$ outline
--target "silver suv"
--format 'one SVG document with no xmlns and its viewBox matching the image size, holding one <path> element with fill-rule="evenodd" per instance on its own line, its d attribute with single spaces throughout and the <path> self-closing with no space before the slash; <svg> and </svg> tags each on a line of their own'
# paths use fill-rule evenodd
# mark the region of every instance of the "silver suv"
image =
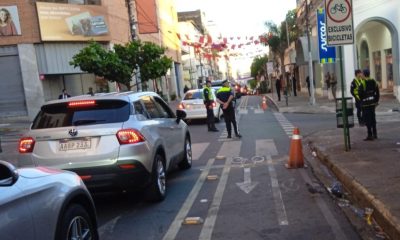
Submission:
<svg viewBox="0 0 400 240">
<path fill-rule="evenodd" d="M 82 179 L 91 191 L 107 191 L 117 188 L 121 190 L 146 190 L 147 199 L 151 201 L 160 201 L 164 199 L 166 194 L 166 172 L 177 164 L 182 169 L 189 169 L 192 164 L 192 155 L 190 134 L 187 125 L 182 120 L 187 115 L 178 109 L 176 116 L 166 103 L 155 92 L 122 92 L 79 96 L 66 99 L 51 101 L 42 106 L 26 135 L 19 140 L 19 166 L 49 166 L 76 172 Z"/>
</svg>

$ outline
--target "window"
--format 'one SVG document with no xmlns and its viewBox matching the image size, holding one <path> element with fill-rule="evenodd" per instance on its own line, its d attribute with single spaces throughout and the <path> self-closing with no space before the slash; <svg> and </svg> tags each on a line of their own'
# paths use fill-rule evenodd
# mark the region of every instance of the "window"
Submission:
<svg viewBox="0 0 400 240">
<path fill-rule="evenodd" d="M 191 92 L 187 92 L 184 98 L 184 100 L 190 100 L 199 99 L 203 99 L 203 96 L 201 91 L 189 91 Z"/>
<path fill-rule="evenodd" d="M 128 120 L 131 111 L 130 106 L 127 102 L 118 100 L 98 100 L 94 106 L 87 107 L 87 106 L 71 108 L 66 105 L 69 103 L 57 103 L 43 106 L 41 110 L 33 122 L 32 129 L 55 128 L 69 126 L 87 125 L 102 124 L 124 122 Z"/>
<path fill-rule="evenodd" d="M 154 102 L 150 96 L 144 96 L 146 97 L 142 97 L 142 100 L 145 108 L 149 114 L 150 116 L 150 118 L 160 118 L 162 117 L 157 107 Z"/>
<path fill-rule="evenodd" d="M 175 116 L 172 111 L 164 101 L 158 97 L 153 98 L 149 96 L 144 96 L 146 97 L 142 97 L 142 99 L 144 106 L 151 118 L 174 118 Z"/>
<path fill-rule="evenodd" d="M 133 103 L 134 111 L 135 109 L 135 114 L 140 114 L 147 118 L 148 118 L 148 115 L 140 101 L 137 101 Z"/>
<path fill-rule="evenodd" d="M 157 107 L 161 113 L 161 114 L 163 117 L 164 118 L 175 118 L 175 116 L 171 109 L 169 107 L 162 99 L 158 97 L 154 97 L 155 102 Z"/>
</svg>

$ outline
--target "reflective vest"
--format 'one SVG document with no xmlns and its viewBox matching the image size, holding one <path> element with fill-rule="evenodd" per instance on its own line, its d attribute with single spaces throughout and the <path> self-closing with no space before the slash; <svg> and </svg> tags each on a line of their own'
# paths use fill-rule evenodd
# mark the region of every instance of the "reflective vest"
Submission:
<svg viewBox="0 0 400 240">
<path fill-rule="evenodd" d="M 365 81 L 362 79 L 355 78 L 354 81 L 356 86 L 355 87 L 353 90 L 353 92 L 354 96 L 358 99 L 360 99 L 359 92 L 358 92 L 360 85 L 362 85 Z"/>
<path fill-rule="evenodd" d="M 206 86 L 203 88 L 202 95 L 205 102 L 206 100 L 205 93 L 204 95 L 205 90 L 208 90 L 208 94 L 207 98 L 208 96 L 207 100 L 212 101 L 214 100 L 212 92 L 212 89 L 210 87 Z"/>
</svg>

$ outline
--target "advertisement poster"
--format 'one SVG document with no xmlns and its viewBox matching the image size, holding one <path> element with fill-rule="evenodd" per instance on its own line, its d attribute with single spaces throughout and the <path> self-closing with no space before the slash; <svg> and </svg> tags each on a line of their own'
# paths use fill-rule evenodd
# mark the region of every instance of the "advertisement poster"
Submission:
<svg viewBox="0 0 400 240">
<path fill-rule="evenodd" d="M 111 38 L 108 26 L 107 15 L 107 9 L 101 6 L 89 5 L 57 4 L 53 3 L 37 2 L 37 10 L 42 41 L 87 41 L 91 40 L 100 41 L 110 41 Z"/>
<path fill-rule="evenodd" d="M 0 4 L 0 37 L 5 36 L 12 36 L 21 35 L 21 30 L 20 23 L 17 6 L 1 6 Z"/>
<path fill-rule="evenodd" d="M 327 38 L 327 29 L 325 19 L 325 9 L 321 8 L 317 10 L 317 17 L 318 35 L 319 53 L 320 63 L 333 63 L 335 62 L 336 54 L 335 47 L 328 47 Z"/>
</svg>

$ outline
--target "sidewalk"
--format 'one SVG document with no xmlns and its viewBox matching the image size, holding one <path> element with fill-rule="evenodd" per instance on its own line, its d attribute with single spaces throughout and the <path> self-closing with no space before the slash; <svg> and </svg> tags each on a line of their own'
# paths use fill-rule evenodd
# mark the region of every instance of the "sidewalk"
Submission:
<svg viewBox="0 0 400 240">
<path fill-rule="evenodd" d="M 351 143 L 351 148 L 349 152 L 344 151 L 344 140 L 343 129 L 333 129 L 317 132 L 305 137 L 303 141 L 304 151 L 309 151 L 327 167 L 331 170 L 349 193 L 348 197 L 362 208 L 368 207 L 374 210 L 372 216 L 379 225 L 391 239 L 400 239 L 400 157 L 400 114 L 398 110 L 400 103 L 392 96 L 384 94 L 381 98 L 380 104 L 377 108 L 377 116 L 378 140 L 369 142 L 363 141 L 366 136 L 366 127 L 355 127 L 350 129 Z M 310 106 L 308 94 L 301 93 L 296 97 L 290 95 L 288 107 L 283 96 L 279 102 L 276 95 L 267 95 L 275 104 L 280 112 L 319 113 L 335 112 L 335 104 L 333 100 L 317 97 L 315 106 Z"/>
</svg>

